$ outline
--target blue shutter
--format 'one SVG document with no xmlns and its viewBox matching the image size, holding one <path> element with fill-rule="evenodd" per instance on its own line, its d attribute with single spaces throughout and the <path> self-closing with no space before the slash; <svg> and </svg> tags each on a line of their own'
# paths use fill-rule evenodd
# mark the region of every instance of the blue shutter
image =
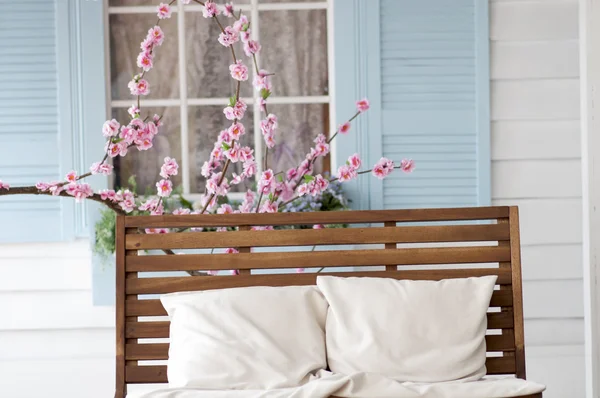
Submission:
<svg viewBox="0 0 600 398">
<path fill-rule="evenodd" d="M 46 0 L 30 0 L 26 2 L 0 0 L 0 33 L 4 39 L 0 47 L 0 143 L 3 152 L 0 158 L 0 179 L 14 186 L 34 184 L 38 181 L 49 181 L 61 178 L 61 158 L 59 126 L 57 65 L 57 40 L 55 18 L 55 2 Z M 18 196 L 0 197 L 0 217 L 2 224 L 0 231 L 0 242 L 55 241 L 72 237 L 72 206 L 67 200 L 48 197 Z"/>
<path fill-rule="evenodd" d="M 343 160 L 354 148 L 366 148 L 370 165 L 383 156 L 395 160 L 410 157 L 416 161 L 416 171 L 410 176 L 397 171 L 382 182 L 375 181 L 357 183 L 369 185 L 350 193 L 361 203 L 367 202 L 370 208 L 404 208 L 470 206 L 490 204 L 488 9 L 487 3 L 475 0 L 380 0 L 376 1 L 354 0 L 357 15 L 349 28 L 359 32 L 355 43 L 355 56 L 368 59 L 354 59 L 354 72 L 358 87 L 353 93 L 355 97 L 365 95 L 371 99 L 372 109 L 358 132 L 357 145 L 340 144 L 339 160 Z M 337 87 L 342 86 L 345 72 L 337 65 Z M 347 28 L 336 23 L 335 39 L 339 38 Z M 340 47 L 336 40 L 336 54 L 342 57 L 349 52 Z M 336 4 L 350 6 L 351 0 L 337 0 Z M 343 95 L 351 95 L 346 88 L 341 87 Z M 338 107 L 342 113 L 347 104 Z"/>
</svg>

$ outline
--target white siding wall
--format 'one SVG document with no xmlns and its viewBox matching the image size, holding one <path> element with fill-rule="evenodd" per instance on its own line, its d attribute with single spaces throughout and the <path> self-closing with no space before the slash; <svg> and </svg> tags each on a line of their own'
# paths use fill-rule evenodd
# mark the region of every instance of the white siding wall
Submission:
<svg viewBox="0 0 600 398">
<path fill-rule="evenodd" d="M 578 4 L 576 0 L 492 0 L 490 4 L 492 150 L 492 191 L 493 205 L 516 204 L 520 206 L 522 242 L 525 326 L 529 378 L 548 384 L 547 398 L 584 398 L 583 304 L 581 236 L 582 232 L 579 108 L 578 23 Z"/>
<path fill-rule="evenodd" d="M 22 244 L 0 245 L 0 356 L 0 390 L 3 397 L 17 398 L 46 397 L 80 398 L 85 390 L 85 398 L 105 398 L 114 395 L 114 309 L 106 307 L 93 307 L 91 300 L 91 256 L 87 239 L 73 242 L 56 244 Z"/>
</svg>

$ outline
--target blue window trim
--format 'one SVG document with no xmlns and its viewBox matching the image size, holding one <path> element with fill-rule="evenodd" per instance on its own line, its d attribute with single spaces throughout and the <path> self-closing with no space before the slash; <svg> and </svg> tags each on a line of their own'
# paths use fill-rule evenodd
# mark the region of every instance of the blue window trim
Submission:
<svg viewBox="0 0 600 398">
<path fill-rule="evenodd" d="M 491 205 L 491 123 L 490 100 L 490 56 L 489 33 L 489 1 L 475 1 L 476 33 L 477 77 L 477 91 L 476 96 L 477 110 L 476 114 L 477 120 L 478 142 L 477 148 L 478 168 L 478 205 L 485 206 Z"/>
</svg>

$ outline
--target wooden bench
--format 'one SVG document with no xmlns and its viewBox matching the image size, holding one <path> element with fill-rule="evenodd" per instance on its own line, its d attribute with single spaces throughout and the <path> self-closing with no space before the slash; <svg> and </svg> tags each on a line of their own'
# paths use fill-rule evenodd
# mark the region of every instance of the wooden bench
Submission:
<svg viewBox="0 0 600 398">
<path fill-rule="evenodd" d="M 117 218 L 116 243 L 116 398 L 124 398 L 129 383 L 167 383 L 166 366 L 142 365 L 138 361 L 168 359 L 168 343 L 139 344 L 138 339 L 169 338 L 169 322 L 165 318 L 157 321 L 148 317 L 165 317 L 166 313 L 157 297 L 147 299 L 143 296 L 174 292 L 252 286 L 315 285 L 315 272 L 295 273 L 295 268 L 327 267 L 352 267 L 351 272 L 341 268 L 342 276 L 363 276 L 421 280 L 436 280 L 474 276 L 497 275 L 499 288 L 493 294 L 488 315 L 488 329 L 493 331 L 486 337 L 488 354 L 487 373 L 491 375 L 512 375 L 526 379 L 518 211 L 517 207 L 481 207 L 473 208 L 257 214 L 210 215 L 128 216 Z M 170 276 L 146 277 L 155 272 L 225 270 L 239 269 L 240 276 L 190 276 L 186 273 Z M 315 224 L 346 224 L 356 228 L 294 229 L 252 231 L 250 227 L 262 225 L 277 226 L 305 225 L 310 227 Z M 241 254 L 193 254 L 190 249 L 206 249 L 236 247 Z M 216 232 L 179 232 L 182 228 L 237 227 L 238 231 Z M 250 271 L 260 269 L 292 269 L 286 274 L 255 275 Z M 185 253 L 176 256 L 163 254 L 140 255 L 139 250 L 172 250 Z M 172 228 L 173 234 L 145 234 L 139 232 L 151 228 Z M 329 246 L 313 251 L 292 251 L 294 246 Z M 250 252 L 257 247 L 275 248 L 268 252 Z"/>
</svg>

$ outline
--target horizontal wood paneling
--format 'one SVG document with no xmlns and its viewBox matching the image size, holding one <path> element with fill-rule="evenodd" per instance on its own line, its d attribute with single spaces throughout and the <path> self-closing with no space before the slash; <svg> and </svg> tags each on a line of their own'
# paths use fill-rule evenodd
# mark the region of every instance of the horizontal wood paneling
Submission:
<svg viewBox="0 0 600 398">
<path fill-rule="evenodd" d="M 508 240 L 509 232 L 506 224 L 491 225 L 441 226 L 409 227 L 355 228 L 344 229 L 340 228 L 313 230 L 236 231 L 228 233 L 225 240 L 221 232 L 194 232 L 170 234 L 131 234 L 126 236 L 126 249 L 132 250 L 141 249 L 186 249 L 236 247 L 255 247 L 355 244 L 358 240 L 363 244 L 391 243 L 438 242 L 455 242 Z"/>
<path fill-rule="evenodd" d="M 492 80 L 509 79 L 536 79 L 559 78 L 579 78 L 579 67 L 578 58 L 579 54 L 578 39 L 571 40 L 543 41 L 496 41 L 491 43 L 491 76 Z"/>
<path fill-rule="evenodd" d="M 581 197 L 582 182 L 581 177 L 581 163 L 579 159 L 565 159 L 563 160 L 527 160 L 493 161 L 492 166 L 492 196 L 495 200 L 510 198 L 577 198 Z M 560 190 L 556 186 L 556 178 L 561 175 L 569 175 L 561 183 Z"/>
<path fill-rule="evenodd" d="M 580 159 L 581 148 L 579 119 L 568 120 L 536 121 L 531 120 L 510 121 L 500 120 L 493 122 L 491 127 L 492 153 L 492 160 L 527 160 L 542 159 L 546 160 L 563 159 Z"/>
<path fill-rule="evenodd" d="M 490 7 L 490 38 L 494 41 L 529 41 L 578 39 L 578 12 L 577 1 L 532 0 L 530 1 L 519 1 L 491 2 Z"/>
<path fill-rule="evenodd" d="M 307 274 L 283 274 L 240 276 L 182 277 L 160 278 L 161 277 L 130 279 L 126 281 L 126 294 L 152 294 L 167 293 L 183 291 L 217 289 L 238 287 L 259 286 L 266 286 L 311 285 L 316 283 L 317 274 L 305 273 Z M 498 275 L 498 284 L 507 285 L 511 284 L 511 274 L 510 269 L 460 269 L 456 270 L 426 270 L 395 272 L 397 271 L 381 272 L 377 271 L 357 272 L 345 272 L 342 276 L 349 277 L 353 276 L 360 277 L 384 277 L 400 279 L 437 280 L 452 278 L 461 278 L 475 276 Z M 328 275 L 327 272 L 320 275 Z"/>
<path fill-rule="evenodd" d="M 502 120 L 550 120 L 579 119 L 579 79 L 572 79 L 547 79 L 514 81 L 510 80 L 494 80 L 491 84 L 491 116 L 493 121 Z"/>
<path fill-rule="evenodd" d="M 368 211 L 321 212 L 309 213 L 287 213 L 212 215 L 189 215 L 164 217 L 160 216 L 139 216 L 126 218 L 126 227 L 161 227 L 165 228 L 230 226 L 249 225 L 275 225 L 314 224 L 373 223 L 389 221 L 403 222 L 481 220 L 503 218 L 508 217 L 508 207 L 477 207 L 479 208 L 429 209 L 409 209 L 389 211 L 372 210 Z"/>
</svg>

